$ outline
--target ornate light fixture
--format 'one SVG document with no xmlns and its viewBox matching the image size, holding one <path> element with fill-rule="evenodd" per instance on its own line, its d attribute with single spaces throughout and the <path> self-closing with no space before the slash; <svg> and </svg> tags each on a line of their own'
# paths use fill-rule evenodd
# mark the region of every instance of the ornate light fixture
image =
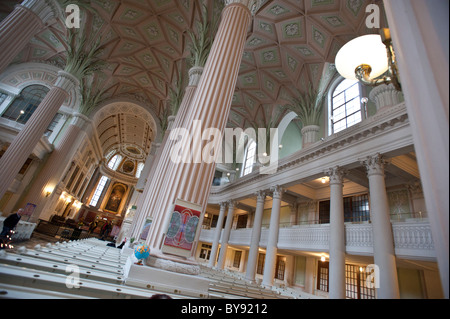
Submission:
<svg viewBox="0 0 450 319">
<path fill-rule="evenodd" d="M 401 87 L 398 78 L 398 72 L 389 29 L 382 28 L 379 35 L 373 34 L 361 36 L 350 41 L 343 46 L 336 55 L 335 64 L 338 71 L 344 78 L 358 80 L 364 84 L 370 86 L 376 86 L 382 84 L 393 84 L 396 89 L 400 91 Z M 378 78 L 386 72 L 387 70 L 389 75 Z"/>
</svg>

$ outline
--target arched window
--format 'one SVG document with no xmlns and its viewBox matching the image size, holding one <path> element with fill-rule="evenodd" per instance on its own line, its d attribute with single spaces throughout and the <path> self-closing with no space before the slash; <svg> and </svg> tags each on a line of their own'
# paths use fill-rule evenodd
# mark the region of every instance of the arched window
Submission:
<svg viewBox="0 0 450 319">
<path fill-rule="evenodd" d="M 49 91 L 47 87 L 40 85 L 30 85 L 22 90 L 20 94 L 11 104 L 2 115 L 2 117 L 15 121 L 19 123 L 25 124 L 34 112 Z"/>
<path fill-rule="evenodd" d="M 253 169 L 253 164 L 255 163 L 256 147 L 256 143 L 254 140 L 250 140 L 248 144 L 244 163 L 244 168 L 242 172 L 242 176 L 244 176 L 251 173 Z"/>
<path fill-rule="evenodd" d="M 136 173 L 135 177 L 136 175 L 136 178 L 140 178 L 140 176 L 144 167 L 144 163 L 140 162 L 137 167 Z"/>
<path fill-rule="evenodd" d="M 115 154 L 108 163 L 108 167 L 113 170 L 117 170 L 118 167 L 122 159 L 122 156 L 118 154 Z"/>
<path fill-rule="evenodd" d="M 331 134 L 336 133 L 354 125 L 362 120 L 362 113 L 360 93 L 360 85 L 358 81 L 354 80 L 344 79 L 332 92 L 330 114 Z"/>
<path fill-rule="evenodd" d="M 109 179 L 105 176 L 102 176 L 97 186 L 93 196 L 89 205 L 94 207 L 96 206 L 105 187 L 108 180 Z"/>
</svg>

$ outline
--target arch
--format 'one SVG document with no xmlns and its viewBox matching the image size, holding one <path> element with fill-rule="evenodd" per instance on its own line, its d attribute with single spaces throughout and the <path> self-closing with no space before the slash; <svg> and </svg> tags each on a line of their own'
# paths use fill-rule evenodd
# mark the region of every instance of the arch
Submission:
<svg viewBox="0 0 450 319">
<path fill-rule="evenodd" d="M 149 154 L 152 141 L 154 141 L 159 131 L 157 124 L 152 114 L 145 108 L 138 104 L 126 101 L 118 101 L 103 104 L 95 109 L 92 118 L 92 122 L 96 130 L 101 150 L 103 156 L 111 156 L 110 151 L 115 150 L 124 156 L 139 161 L 144 161 Z"/>
<path fill-rule="evenodd" d="M 3 91 L 5 91 L 13 95 L 18 95 L 25 87 L 36 84 L 43 85 L 50 89 L 52 88 L 58 76 L 57 74 L 61 69 L 52 65 L 41 63 L 31 62 L 29 63 L 23 63 L 9 66 L 0 76 L 0 85 Z M 60 110 L 63 113 L 70 113 L 77 109 L 81 99 L 79 88 L 74 88 L 69 92 L 69 96 L 64 102 Z"/>
</svg>

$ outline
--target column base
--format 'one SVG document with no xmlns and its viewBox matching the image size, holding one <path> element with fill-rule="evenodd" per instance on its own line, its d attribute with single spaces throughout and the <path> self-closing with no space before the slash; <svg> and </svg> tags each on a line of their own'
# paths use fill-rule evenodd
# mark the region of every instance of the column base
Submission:
<svg viewBox="0 0 450 319">
<path fill-rule="evenodd" d="M 208 298 L 209 280 L 198 275 L 201 268 L 197 265 L 178 262 L 151 256 L 144 261 L 143 265 L 138 265 L 135 257 L 132 255 L 128 257 L 124 270 L 125 284 L 132 286 L 156 290 L 173 294 L 179 294 L 185 296 L 191 296 L 197 298 Z"/>
</svg>

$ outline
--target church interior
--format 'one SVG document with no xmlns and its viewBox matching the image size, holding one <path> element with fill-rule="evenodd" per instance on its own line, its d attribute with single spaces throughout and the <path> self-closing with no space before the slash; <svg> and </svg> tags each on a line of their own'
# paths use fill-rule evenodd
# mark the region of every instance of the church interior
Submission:
<svg viewBox="0 0 450 319">
<path fill-rule="evenodd" d="M 396 0 L 3 0 L 0 4 L 0 225 L 2 245 L 0 252 L 0 299 L 146 299 L 162 294 L 173 299 L 448 299 L 448 143 L 448 1 Z M 20 211 L 20 221 L 9 228 L 7 219 Z"/>
</svg>

